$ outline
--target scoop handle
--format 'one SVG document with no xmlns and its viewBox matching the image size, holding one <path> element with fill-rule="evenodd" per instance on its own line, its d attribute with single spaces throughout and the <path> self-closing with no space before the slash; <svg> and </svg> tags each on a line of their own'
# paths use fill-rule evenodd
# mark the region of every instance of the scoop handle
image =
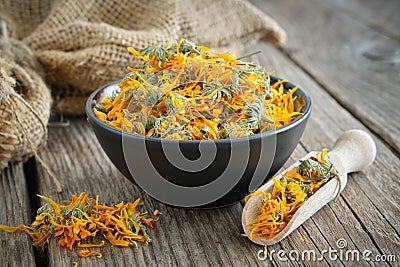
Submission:
<svg viewBox="0 0 400 267">
<path fill-rule="evenodd" d="M 335 143 L 333 148 L 329 154 L 334 155 L 339 158 L 343 166 L 345 171 L 348 173 L 360 171 L 371 165 L 375 158 L 376 154 L 376 147 L 375 143 L 373 139 L 369 134 L 364 131 L 356 129 L 357 130 L 350 130 L 345 132 L 341 135 L 339 137 Z"/>
</svg>

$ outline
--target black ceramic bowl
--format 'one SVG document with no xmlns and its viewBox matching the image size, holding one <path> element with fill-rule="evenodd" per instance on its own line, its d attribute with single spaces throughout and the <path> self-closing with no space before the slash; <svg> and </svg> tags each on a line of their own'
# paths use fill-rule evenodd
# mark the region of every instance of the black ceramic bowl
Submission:
<svg viewBox="0 0 400 267">
<path fill-rule="evenodd" d="M 101 146 L 115 166 L 129 179 L 156 199 L 174 206 L 184 207 L 207 208 L 224 206 L 235 203 L 272 177 L 282 166 L 286 162 L 298 143 L 302 135 L 311 111 L 311 100 L 307 93 L 300 88 L 294 94 L 301 97 L 305 100 L 303 115 L 288 124 L 278 129 L 247 137 L 216 140 L 207 140 L 208 143 L 212 142 L 216 149 L 215 158 L 204 170 L 191 170 L 179 168 L 170 163 L 163 150 L 167 145 L 178 146 L 182 154 L 189 160 L 195 160 L 201 156 L 202 148 L 198 149 L 201 141 L 193 140 L 169 140 L 140 136 L 123 132 L 108 125 L 96 117 L 93 111 L 93 106 L 103 98 L 109 96 L 118 89 L 118 80 L 93 92 L 86 102 L 86 110 L 89 121 Z M 218 183 L 223 174 L 230 174 L 224 193 L 211 192 L 213 187 L 223 189 L 224 183 Z M 293 83 L 285 82 L 284 87 L 289 90 L 294 87 Z M 148 169 L 155 170 L 154 175 L 149 175 Z M 236 157 L 236 162 L 229 164 L 232 157 Z M 208 185 L 213 185 L 208 187 L 209 191 L 200 191 Z M 276 82 L 277 78 L 272 77 L 271 82 Z M 170 187 L 179 187 L 177 191 Z M 240 147 L 247 151 L 240 152 Z M 141 160 L 149 159 L 148 163 Z M 238 161 L 245 161 L 244 165 Z M 163 181 L 159 183 L 161 177 Z"/>
</svg>

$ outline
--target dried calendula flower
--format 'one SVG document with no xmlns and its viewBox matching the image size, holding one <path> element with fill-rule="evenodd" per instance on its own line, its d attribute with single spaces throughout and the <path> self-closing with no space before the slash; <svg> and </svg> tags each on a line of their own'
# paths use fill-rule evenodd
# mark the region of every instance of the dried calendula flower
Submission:
<svg viewBox="0 0 400 267">
<path fill-rule="evenodd" d="M 326 149 L 318 152 L 316 156 L 302 161 L 300 165 L 284 173 L 282 180 L 273 179 L 274 185 L 272 192 L 255 191 L 245 198 L 246 202 L 251 196 L 258 195 L 263 195 L 262 203 L 257 218 L 246 226 L 250 230 L 249 237 L 252 238 L 261 237 L 271 238 L 285 228 L 295 213 L 305 202 L 310 197 L 329 180 L 334 178 L 338 178 L 338 174 L 336 169 L 327 155 Z M 339 187 L 338 194 L 342 190 Z"/>
<path fill-rule="evenodd" d="M 156 216 L 160 214 L 161 214 L 159 210 L 155 209 L 157 210 L 154 210 L 153 215 Z"/>
<path fill-rule="evenodd" d="M 121 203 L 115 205 L 109 206 L 99 203 L 98 199 L 95 199 L 84 193 L 77 195 L 73 195 L 68 205 L 62 205 L 55 202 L 51 199 L 43 196 L 38 196 L 48 202 L 38 209 L 35 221 L 30 225 L 21 225 L 13 227 L 4 225 L 0 225 L 0 229 L 10 232 L 21 230 L 25 231 L 32 239 L 33 245 L 43 249 L 48 243 L 51 237 L 58 237 L 58 245 L 67 247 L 71 249 L 75 246 L 82 248 L 87 248 L 100 247 L 104 245 L 104 241 L 98 244 L 80 243 L 90 237 L 100 236 L 108 240 L 111 245 L 120 246 L 126 246 L 135 245 L 139 242 L 151 242 L 150 238 L 147 232 L 147 227 L 153 227 L 154 218 L 146 217 L 146 213 L 138 213 L 137 208 L 140 198 L 133 202 Z M 86 257 L 95 255 L 100 257 L 100 253 L 87 250 L 81 250 L 82 257 Z"/>
<path fill-rule="evenodd" d="M 99 252 L 87 250 L 80 250 L 78 253 L 79 257 L 87 258 L 88 257 L 95 256 L 99 258 L 103 257 L 101 256 L 103 255 Z"/>
<path fill-rule="evenodd" d="M 229 53 L 211 53 L 208 47 L 198 46 L 188 40 L 182 39 L 176 43 L 163 47 L 159 44 L 138 50 L 131 47 L 127 49 L 136 57 L 143 60 L 143 65 L 139 68 L 127 67 L 131 71 L 119 84 L 119 92 L 100 101 L 94 108 L 95 115 L 101 120 L 113 127 L 123 131 L 151 137 L 180 140 L 220 139 L 247 136 L 281 127 L 289 123 L 302 114 L 304 103 L 302 98 L 294 95 L 297 87 L 288 90 L 284 90 L 284 79 L 271 83 L 270 73 L 264 71 L 260 65 L 244 61 Z"/>
</svg>

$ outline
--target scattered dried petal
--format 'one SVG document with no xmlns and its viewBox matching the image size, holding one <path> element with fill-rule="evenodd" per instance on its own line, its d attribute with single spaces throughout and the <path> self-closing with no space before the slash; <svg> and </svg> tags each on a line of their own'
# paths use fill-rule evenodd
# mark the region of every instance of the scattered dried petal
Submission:
<svg viewBox="0 0 400 267">
<path fill-rule="evenodd" d="M 76 247 L 87 248 L 100 247 L 104 245 L 105 241 L 103 240 L 98 244 L 83 244 L 80 240 L 86 240 L 88 236 L 95 237 L 99 232 L 101 237 L 107 239 L 111 245 L 122 246 L 126 246 L 135 245 L 139 242 L 151 242 L 150 238 L 147 232 L 146 226 L 153 227 L 153 223 L 154 219 L 146 217 L 143 213 L 138 213 L 136 209 L 140 202 L 139 198 L 133 202 L 121 203 L 115 205 L 109 206 L 99 203 L 98 198 L 95 199 L 84 193 L 77 195 L 73 195 L 70 201 L 63 201 L 66 205 L 58 204 L 51 199 L 43 196 L 38 196 L 48 202 L 38 209 L 35 220 L 30 226 L 22 225 L 12 227 L 4 225 L 0 225 L 0 229 L 5 231 L 12 232 L 19 230 L 25 231 L 32 239 L 33 245 L 42 248 L 47 245 L 51 237 L 58 237 L 58 245 L 70 248 Z M 99 257 L 100 253 L 87 250 L 82 250 L 79 252 L 82 257 L 87 257 L 95 255 Z"/>
<path fill-rule="evenodd" d="M 79 257 L 85 258 L 93 256 L 95 256 L 99 258 L 102 258 L 102 254 L 99 252 L 87 250 L 80 250 L 78 253 Z"/>
</svg>

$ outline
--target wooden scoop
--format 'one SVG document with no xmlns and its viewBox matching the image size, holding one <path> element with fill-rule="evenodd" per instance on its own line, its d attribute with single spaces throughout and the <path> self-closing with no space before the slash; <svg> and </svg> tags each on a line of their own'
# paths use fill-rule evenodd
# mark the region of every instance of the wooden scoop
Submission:
<svg viewBox="0 0 400 267">
<path fill-rule="evenodd" d="M 371 136 L 365 132 L 360 130 L 351 130 L 343 133 L 336 142 L 332 150 L 328 154 L 332 162 L 337 169 L 339 178 L 341 182 L 341 192 L 347 184 L 347 173 L 360 171 L 364 169 L 374 161 L 376 153 L 376 146 Z M 310 197 L 295 213 L 289 222 L 283 230 L 272 238 L 268 239 L 263 237 L 254 238 L 250 240 L 261 245 L 271 245 L 283 239 L 298 227 L 320 209 L 329 202 L 337 195 L 339 188 L 339 183 L 338 179 L 331 179 Z M 247 202 L 242 213 L 242 224 L 245 234 L 248 235 L 249 231 L 246 226 L 258 216 L 263 195 L 257 195 L 251 197 Z M 265 192 L 272 191 L 274 184 L 272 179 L 258 189 Z M 316 155 L 317 151 L 313 151 L 304 156 L 302 161 Z M 285 173 L 301 163 L 299 161 L 281 173 Z M 278 174 L 275 179 L 282 179 L 282 174 Z"/>
</svg>

